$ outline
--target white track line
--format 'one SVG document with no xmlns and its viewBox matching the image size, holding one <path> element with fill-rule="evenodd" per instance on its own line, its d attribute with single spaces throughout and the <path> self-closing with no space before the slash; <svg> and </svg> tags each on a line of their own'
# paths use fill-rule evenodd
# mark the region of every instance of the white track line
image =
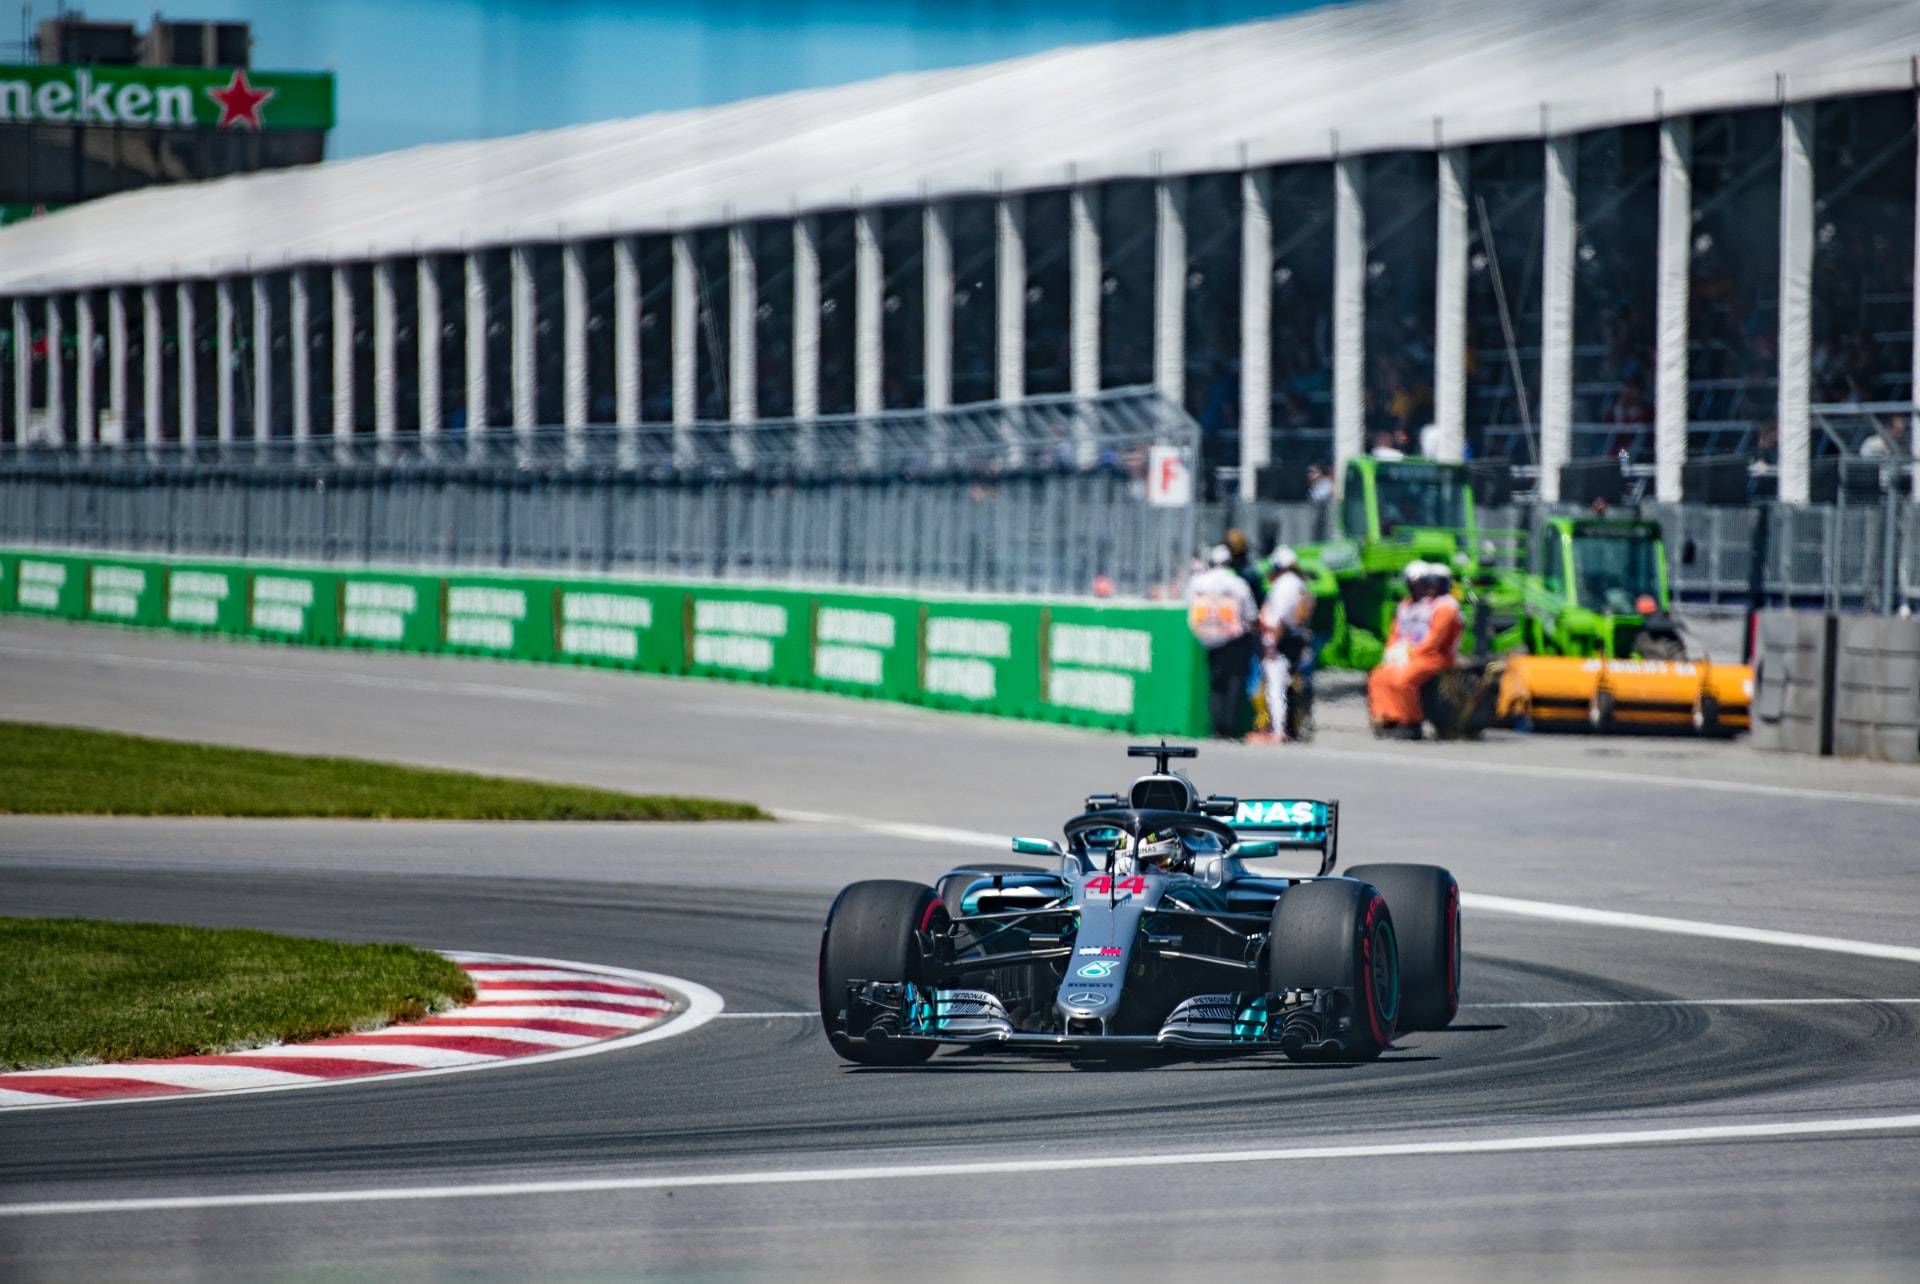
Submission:
<svg viewBox="0 0 1920 1284">
<path fill-rule="evenodd" d="M 1920 997 L 1817 997 L 1813 998 L 1749 998 L 1618 1000 L 1590 1000 L 1462 1003 L 1461 1010 L 1633 1008 L 1828 1006 L 1920 1005 Z"/>
<path fill-rule="evenodd" d="M 1617 771 L 1589 768 L 1555 767 L 1498 760 L 1455 758 L 1436 753 L 1401 754 L 1307 746 L 1306 753 L 1317 758 L 1418 769 L 1516 776 L 1530 778 L 1661 787 L 1804 800 L 1920 807 L 1920 795 L 1869 793 L 1744 782 L 1710 778 Z"/>
<path fill-rule="evenodd" d="M 1912 1131 L 1920 1128 L 1920 1113 L 1833 1119 L 1425 1141 L 1091 1157 L 661 1175 L 502 1183 L 67 1201 L 0 1205 L 0 1217 L 16 1217 L 469 1199 L 720 1187 L 765 1186 L 1042 1174 L 1091 1171 L 1413 1157 L 1586 1150 Z"/>
<path fill-rule="evenodd" d="M 1920 963 L 1920 948 L 1714 923 L 1495 896 L 1482 893 L 1461 892 L 1462 907 L 1490 912 L 1565 922 L 1659 932 Z"/>
</svg>

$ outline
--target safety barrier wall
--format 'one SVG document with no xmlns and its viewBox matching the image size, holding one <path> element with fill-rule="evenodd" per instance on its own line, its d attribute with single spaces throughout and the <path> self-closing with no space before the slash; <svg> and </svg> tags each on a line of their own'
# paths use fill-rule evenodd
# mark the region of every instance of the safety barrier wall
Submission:
<svg viewBox="0 0 1920 1284">
<path fill-rule="evenodd" d="M 233 635 L 269 641 L 473 655 L 750 681 L 887 699 L 938 708 L 1148 733 L 1200 735 L 1207 729 L 1204 658 L 1176 607 L 971 598 L 491 572 L 125 557 L 91 551 L 0 549 L 0 609 L 26 614 Z"/>
<path fill-rule="evenodd" d="M 1920 619 L 1771 611 L 1760 613 L 1752 734 L 1755 748 L 1911 763 L 1920 762 Z"/>
</svg>

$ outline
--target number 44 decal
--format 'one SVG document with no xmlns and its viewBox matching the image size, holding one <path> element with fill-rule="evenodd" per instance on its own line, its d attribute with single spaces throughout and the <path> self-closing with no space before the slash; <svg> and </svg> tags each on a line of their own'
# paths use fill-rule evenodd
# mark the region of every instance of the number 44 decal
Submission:
<svg viewBox="0 0 1920 1284">
<path fill-rule="evenodd" d="M 1107 875 L 1097 875 L 1085 885 L 1088 892 L 1096 894 L 1114 894 L 1120 892 L 1144 895 L 1146 888 L 1144 877 L 1138 875 L 1116 882 Z"/>
</svg>

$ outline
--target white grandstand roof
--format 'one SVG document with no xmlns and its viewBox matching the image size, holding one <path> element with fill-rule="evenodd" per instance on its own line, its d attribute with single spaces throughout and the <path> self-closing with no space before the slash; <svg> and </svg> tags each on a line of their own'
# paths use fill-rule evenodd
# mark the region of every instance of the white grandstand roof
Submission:
<svg viewBox="0 0 1920 1284">
<path fill-rule="evenodd" d="M 1205 172 L 1332 156 L 1543 136 L 1704 111 L 1914 87 L 1920 51 L 1920 0 L 1370 0 L 1270 21 L 1060 50 L 972 68 L 896 75 L 857 84 L 497 139 L 430 146 L 304 168 L 142 190 L 92 202 L 0 232 L 0 294 L 221 275 L 311 263 L 700 226 L 807 211 L 1163 173 Z"/>
</svg>

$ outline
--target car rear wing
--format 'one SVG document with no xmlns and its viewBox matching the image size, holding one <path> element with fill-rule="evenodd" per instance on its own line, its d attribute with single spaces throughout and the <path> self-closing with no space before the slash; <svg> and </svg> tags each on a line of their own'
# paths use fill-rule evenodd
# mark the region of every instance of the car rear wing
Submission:
<svg viewBox="0 0 1920 1284">
<path fill-rule="evenodd" d="M 1236 799 L 1229 822 L 1236 833 L 1250 840 L 1273 843 L 1278 850 L 1311 850 L 1320 853 L 1319 874 L 1324 875 L 1332 871 L 1337 862 L 1338 802 L 1306 799 L 1242 799 Z"/>
</svg>

